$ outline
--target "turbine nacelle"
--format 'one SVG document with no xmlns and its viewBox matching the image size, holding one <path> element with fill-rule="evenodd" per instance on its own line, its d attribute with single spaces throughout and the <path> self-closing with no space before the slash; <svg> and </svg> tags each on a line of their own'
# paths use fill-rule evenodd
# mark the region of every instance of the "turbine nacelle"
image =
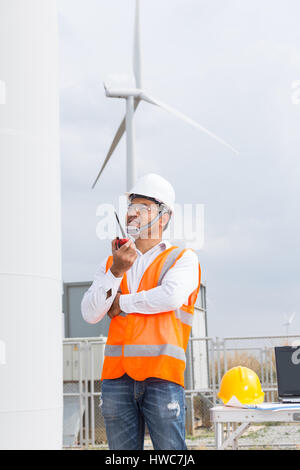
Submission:
<svg viewBox="0 0 300 470">
<path fill-rule="evenodd" d="M 142 90 L 137 88 L 113 88 L 108 85 L 108 84 L 104 82 L 105 93 L 107 97 L 120 98 L 125 98 L 125 99 L 131 96 L 135 98 L 139 98 L 142 93 Z"/>
</svg>

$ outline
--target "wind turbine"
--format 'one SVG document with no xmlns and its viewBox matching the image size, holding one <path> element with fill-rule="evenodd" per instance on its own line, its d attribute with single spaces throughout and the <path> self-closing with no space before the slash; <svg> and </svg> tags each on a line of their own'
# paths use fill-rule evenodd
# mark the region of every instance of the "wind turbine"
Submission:
<svg viewBox="0 0 300 470">
<path fill-rule="evenodd" d="M 286 333 L 287 339 L 288 341 L 289 332 L 289 328 L 295 316 L 295 313 L 297 312 L 293 312 L 290 316 L 289 318 L 286 313 L 285 316 L 285 321 L 282 325 L 286 327 Z"/>
<path fill-rule="evenodd" d="M 92 186 L 93 189 L 112 155 L 126 129 L 127 168 L 127 192 L 131 189 L 136 179 L 136 164 L 134 148 L 134 130 L 133 121 L 134 113 L 142 100 L 159 107 L 165 110 L 205 133 L 237 154 L 239 153 L 230 145 L 222 139 L 192 119 L 168 105 L 154 98 L 145 91 L 142 87 L 140 32 L 139 0 L 136 0 L 135 13 L 134 38 L 133 63 L 133 68 L 136 88 L 111 88 L 104 82 L 104 86 L 107 97 L 118 98 L 122 98 L 126 100 L 126 114 L 117 131 L 101 168 Z"/>
</svg>

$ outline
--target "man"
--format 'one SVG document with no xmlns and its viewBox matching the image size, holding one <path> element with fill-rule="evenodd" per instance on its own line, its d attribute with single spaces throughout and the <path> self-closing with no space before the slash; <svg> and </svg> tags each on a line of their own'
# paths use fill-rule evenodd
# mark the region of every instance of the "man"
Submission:
<svg viewBox="0 0 300 470">
<path fill-rule="evenodd" d="M 191 329 L 195 303 L 200 286 L 200 267 L 196 253 L 190 249 L 183 250 L 162 239 L 162 235 L 174 211 L 175 191 L 168 181 L 156 174 L 149 174 L 139 179 L 127 196 L 129 201 L 126 221 L 128 234 L 133 238 L 117 249 L 116 240 L 112 241 L 112 255 L 104 259 L 96 274 L 93 284 L 82 299 L 82 316 L 88 323 L 98 323 L 106 314 L 111 318 L 102 373 L 102 393 L 101 408 L 105 423 L 108 442 L 110 450 L 132 450 L 143 449 L 144 443 L 145 421 L 155 450 L 186 449 L 185 436 L 185 404 L 184 385 L 185 353 Z"/>
</svg>

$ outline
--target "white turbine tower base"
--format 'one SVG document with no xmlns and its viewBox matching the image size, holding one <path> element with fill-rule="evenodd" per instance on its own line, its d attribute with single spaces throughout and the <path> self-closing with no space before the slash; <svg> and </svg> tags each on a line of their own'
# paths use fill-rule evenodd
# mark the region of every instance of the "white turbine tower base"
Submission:
<svg viewBox="0 0 300 470">
<path fill-rule="evenodd" d="M 62 449 L 62 341 L 60 197 L 60 179 L 58 109 L 58 80 L 57 67 L 58 37 L 56 0 L 0 0 L 0 79 L 6 83 L 6 95 L 5 104 L 0 105 L 0 197 L 1 211 L 0 276 L 0 340 L 2 347 L 2 360 L 0 364 L 0 449 Z"/>
</svg>

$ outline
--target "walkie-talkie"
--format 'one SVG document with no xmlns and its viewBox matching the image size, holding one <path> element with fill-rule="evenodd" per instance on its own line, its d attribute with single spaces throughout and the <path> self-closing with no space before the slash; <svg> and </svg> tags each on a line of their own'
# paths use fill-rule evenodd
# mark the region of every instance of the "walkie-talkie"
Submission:
<svg viewBox="0 0 300 470">
<path fill-rule="evenodd" d="M 116 211 L 114 211 L 117 221 L 121 231 L 122 235 L 124 238 L 120 239 L 119 237 L 116 237 L 117 241 L 116 244 L 118 249 L 123 245 L 129 241 L 129 239 L 127 238 L 125 238 L 126 236 L 124 231 L 121 225 L 117 214 Z"/>
</svg>

